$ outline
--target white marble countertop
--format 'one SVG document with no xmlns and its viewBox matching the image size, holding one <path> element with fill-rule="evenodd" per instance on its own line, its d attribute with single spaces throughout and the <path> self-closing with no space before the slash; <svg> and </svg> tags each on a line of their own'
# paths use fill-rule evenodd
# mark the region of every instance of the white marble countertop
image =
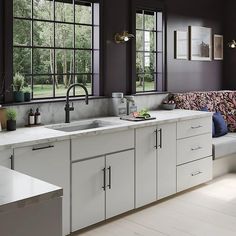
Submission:
<svg viewBox="0 0 236 236">
<path fill-rule="evenodd" d="M 58 187 L 37 179 L 31 177 L 9 169 L 4 167 L 0 166 L 0 213 L 11 210 L 17 208 L 23 207 L 27 205 L 55 198 L 62 196 L 63 192 L 62 188 Z"/>
<path fill-rule="evenodd" d="M 203 117 L 209 117 L 213 114 L 209 112 L 194 111 L 188 110 L 180 110 L 176 109 L 171 111 L 162 111 L 164 110 L 156 111 L 151 111 L 150 114 L 157 119 L 154 120 L 137 122 L 126 121 L 122 120 L 118 117 L 106 117 L 94 119 L 89 120 L 96 120 L 105 121 L 113 123 L 112 125 L 105 127 L 91 129 L 71 132 L 67 132 L 50 129 L 46 126 L 30 128 L 19 128 L 15 131 L 11 132 L 0 132 L 0 150 L 11 148 L 21 147 L 25 146 L 58 141 L 63 140 L 75 138 L 86 135 L 94 135 L 113 132 L 136 128 L 141 127 L 166 123 L 171 122 L 175 122 L 182 121 L 190 119 L 197 119 Z M 59 124 L 56 126 L 65 126 L 65 124 Z M 74 122 L 68 125 L 76 124 L 78 122 Z"/>
</svg>

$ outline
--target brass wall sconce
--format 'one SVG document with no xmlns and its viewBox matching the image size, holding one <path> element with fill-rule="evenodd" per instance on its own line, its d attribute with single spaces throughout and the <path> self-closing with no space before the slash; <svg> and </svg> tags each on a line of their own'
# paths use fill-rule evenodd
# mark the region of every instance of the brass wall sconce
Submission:
<svg viewBox="0 0 236 236">
<path fill-rule="evenodd" d="M 236 41 L 234 40 L 230 41 L 228 44 L 229 48 L 235 49 L 236 47 Z"/>
<path fill-rule="evenodd" d="M 117 44 L 118 44 L 127 42 L 131 39 L 136 37 L 132 34 L 129 34 L 128 31 L 124 31 L 121 33 L 116 33 L 114 39 Z"/>
</svg>

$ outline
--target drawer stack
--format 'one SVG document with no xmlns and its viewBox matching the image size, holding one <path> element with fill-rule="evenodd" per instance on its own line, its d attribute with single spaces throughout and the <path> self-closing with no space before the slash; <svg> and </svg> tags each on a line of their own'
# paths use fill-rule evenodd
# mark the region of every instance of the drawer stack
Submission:
<svg viewBox="0 0 236 236">
<path fill-rule="evenodd" d="M 211 117 L 205 118 L 196 119 L 180 122 L 178 122 L 177 127 L 177 192 L 179 192 L 198 185 L 208 181 L 212 179 L 212 132 L 208 132 L 212 130 L 212 121 Z"/>
</svg>

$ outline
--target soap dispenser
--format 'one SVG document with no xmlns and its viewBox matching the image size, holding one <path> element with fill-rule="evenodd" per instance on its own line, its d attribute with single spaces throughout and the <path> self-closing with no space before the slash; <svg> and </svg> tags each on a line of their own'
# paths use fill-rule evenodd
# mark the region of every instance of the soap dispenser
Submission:
<svg viewBox="0 0 236 236">
<path fill-rule="evenodd" d="M 126 115 L 126 106 L 124 97 L 123 93 L 112 93 L 112 113 L 113 115 L 121 117 Z"/>
</svg>

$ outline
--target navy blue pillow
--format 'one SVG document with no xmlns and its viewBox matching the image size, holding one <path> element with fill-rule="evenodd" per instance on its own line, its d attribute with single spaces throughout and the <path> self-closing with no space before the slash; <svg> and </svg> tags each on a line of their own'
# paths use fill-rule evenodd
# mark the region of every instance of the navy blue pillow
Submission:
<svg viewBox="0 0 236 236">
<path fill-rule="evenodd" d="M 216 133 L 215 135 L 215 125 L 213 119 L 212 122 L 212 137 L 215 137 Z M 209 112 L 207 107 L 203 107 L 202 109 L 201 107 L 201 111 Z"/>
<path fill-rule="evenodd" d="M 218 137 L 226 135 L 228 132 L 227 124 L 226 123 L 223 117 L 220 112 L 215 112 L 213 116 L 213 120 L 215 128 L 215 135 L 212 137 Z"/>
</svg>

